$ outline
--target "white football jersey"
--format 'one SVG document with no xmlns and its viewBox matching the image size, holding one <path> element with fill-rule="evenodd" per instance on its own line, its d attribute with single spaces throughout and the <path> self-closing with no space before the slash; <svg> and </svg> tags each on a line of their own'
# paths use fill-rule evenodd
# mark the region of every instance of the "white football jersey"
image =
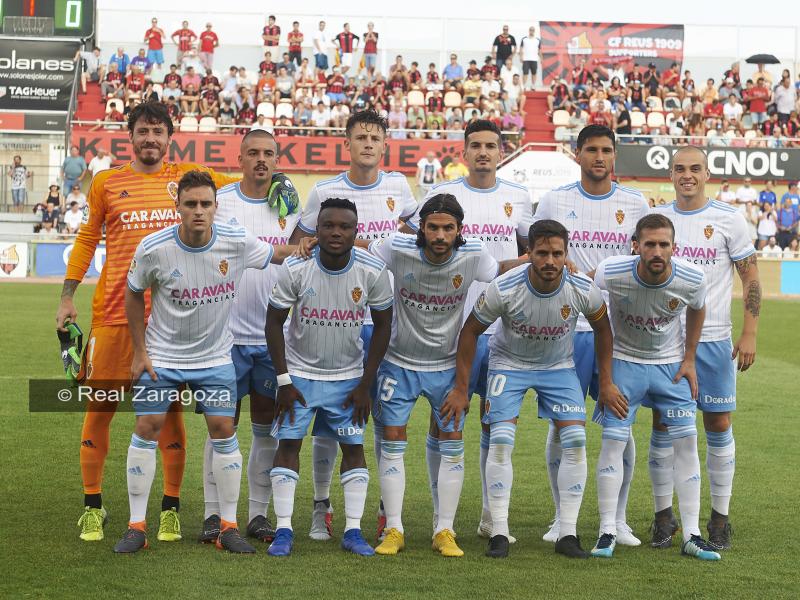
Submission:
<svg viewBox="0 0 800 600">
<path fill-rule="evenodd" d="M 462 233 L 465 238 L 477 238 L 483 242 L 490 253 L 498 261 L 517 259 L 519 255 L 517 237 L 527 239 L 529 229 L 532 222 L 532 210 L 529 191 L 526 187 L 497 177 L 495 186 L 487 189 L 472 188 L 464 177 L 452 181 L 444 182 L 432 188 L 426 196 L 425 200 L 442 193 L 452 194 L 456 197 L 465 214 Z M 468 317 L 480 293 L 484 291 L 488 284 L 476 281 L 470 286 L 465 309 L 464 320 Z M 409 223 L 416 231 L 419 227 L 419 216 L 417 212 Z M 492 334 L 496 332 L 498 325 L 494 323 L 486 332 Z"/>
<path fill-rule="evenodd" d="M 648 213 L 650 207 L 643 195 L 637 190 L 621 186 L 614 182 L 608 194 L 597 196 L 587 193 L 578 181 L 555 189 L 542 196 L 534 216 L 534 221 L 548 219 L 557 221 L 566 227 L 569 232 L 568 256 L 584 274 L 591 272 L 607 257 L 631 254 L 631 241 L 637 221 Z M 580 317 L 577 326 L 577 331 L 591 331 L 586 318 Z"/>
<path fill-rule="evenodd" d="M 498 275 L 498 264 L 480 240 L 468 237 L 465 244 L 454 250 L 449 260 L 441 264 L 434 264 L 428 261 L 422 249 L 416 246 L 416 235 L 397 233 L 384 240 L 372 242 L 369 251 L 384 261 L 394 277 L 394 290 L 395 298 L 391 341 L 385 359 L 405 369 L 420 371 L 437 371 L 454 368 L 456 361 L 456 347 L 469 287 L 475 281 L 490 282 Z"/>
<path fill-rule="evenodd" d="M 244 195 L 240 186 L 240 181 L 220 188 L 217 192 L 218 205 L 215 218 L 217 223 L 243 227 L 250 233 L 262 240 L 274 245 L 286 245 L 299 219 L 299 214 L 288 215 L 284 218 L 279 218 L 277 208 L 271 208 L 267 200 L 250 198 Z M 266 316 L 269 293 L 274 284 L 276 265 L 271 265 L 262 271 L 256 270 L 246 270 L 243 275 L 237 295 L 234 301 L 229 325 L 236 345 L 264 345 Z"/>
<path fill-rule="evenodd" d="M 573 334 L 578 315 L 583 313 L 593 320 L 602 318 L 607 310 L 600 291 L 591 280 L 581 274 L 571 275 L 565 268 L 558 290 L 544 295 L 533 287 L 529 277 L 529 265 L 521 265 L 509 271 L 492 282 L 478 299 L 473 310 L 474 316 L 482 323 L 487 325 L 499 318 L 502 325 L 490 340 L 489 368 L 507 370 L 550 370 L 574 367 L 573 352 Z"/>
<path fill-rule="evenodd" d="M 671 260 L 672 273 L 666 282 L 655 286 L 644 283 L 637 274 L 639 256 L 620 256 L 606 259 L 598 265 L 595 275 L 595 282 L 600 288 L 608 291 L 610 299 L 609 312 L 614 335 L 614 357 L 627 361 L 648 364 L 666 364 L 680 362 L 684 355 L 684 345 L 680 318 L 687 306 L 697 310 L 705 305 L 706 288 L 703 271 L 681 260 Z"/>
<path fill-rule="evenodd" d="M 674 203 L 654 208 L 653 212 L 667 216 L 675 226 L 675 248 L 673 257 L 683 259 L 703 270 L 707 289 L 706 312 L 701 341 L 706 342 L 730 339 L 732 329 L 731 314 L 734 262 L 747 258 L 755 253 L 745 217 L 734 207 L 721 201 L 709 200 L 703 208 L 692 211 L 680 211 Z"/>
<path fill-rule="evenodd" d="M 307 260 L 292 257 L 286 260 L 277 271 L 276 282 L 268 302 L 277 309 L 292 309 L 290 324 L 285 339 L 287 365 L 290 374 L 310 379 L 331 381 L 360 377 L 363 373 L 363 345 L 360 335 L 369 309 L 384 310 L 392 306 L 393 298 L 388 271 L 385 264 L 365 250 L 353 247 L 348 265 L 340 271 L 329 271 L 320 263 L 319 248 L 315 248 L 312 257 Z"/>
<path fill-rule="evenodd" d="M 235 299 L 239 293 L 242 274 L 247 268 L 265 269 L 274 254 L 273 246 L 254 237 L 243 228 L 213 224 L 211 241 L 203 248 L 192 248 L 180 242 L 178 224 L 147 236 L 138 245 L 128 273 L 128 286 L 137 293 L 151 288 L 151 313 L 146 330 L 146 348 L 154 366 L 179 369 L 197 369 L 230 363 L 233 338 L 229 326 L 229 316 Z"/>
</svg>

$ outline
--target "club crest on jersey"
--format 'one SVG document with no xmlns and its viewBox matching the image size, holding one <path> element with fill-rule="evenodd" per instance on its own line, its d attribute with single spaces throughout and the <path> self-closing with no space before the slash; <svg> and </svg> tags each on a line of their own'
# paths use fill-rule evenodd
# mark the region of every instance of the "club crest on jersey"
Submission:
<svg viewBox="0 0 800 600">
<path fill-rule="evenodd" d="M 624 210 L 620 209 L 616 211 L 615 216 L 617 222 L 621 225 L 625 219 L 625 215 Z"/>
<path fill-rule="evenodd" d="M 486 398 L 485 403 L 485 405 L 484 414 L 487 415 L 489 414 L 491 405 L 489 398 Z"/>
<path fill-rule="evenodd" d="M 668 302 L 668 308 L 672 311 L 674 311 L 679 307 L 680 303 L 678 299 L 676 298 L 670 298 Z"/>
<path fill-rule="evenodd" d="M 224 276 L 226 276 L 228 272 L 228 266 L 229 268 L 228 262 L 226 259 L 222 259 L 219 263 L 218 268 L 220 273 Z"/>
<path fill-rule="evenodd" d="M 287 222 L 285 217 L 279 217 L 278 219 L 278 223 L 282 231 L 283 230 L 284 230 L 286 226 Z"/>
<path fill-rule="evenodd" d="M 166 191 L 175 202 L 178 198 L 178 183 L 173 181 L 169 181 L 166 186 Z"/>
<path fill-rule="evenodd" d="M 360 287 L 356 287 L 351 290 L 351 296 L 353 300 L 356 304 L 361 300 L 363 294 L 361 289 Z"/>
<path fill-rule="evenodd" d="M 131 260 L 131 261 L 129 269 L 129 275 L 133 275 L 136 269 L 137 263 L 135 259 L 135 258 Z"/>
<path fill-rule="evenodd" d="M 560 312 L 562 319 L 566 321 L 570 315 L 571 313 L 571 307 L 566 304 L 561 307 Z"/>
<path fill-rule="evenodd" d="M 482 309 L 485 304 L 486 301 L 485 292 L 482 292 L 477 300 L 476 304 L 476 308 L 478 309 Z"/>
<path fill-rule="evenodd" d="M 395 208 L 395 202 L 393 198 L 389 196 L 386 200 L 386 204 L 389 209 L 389 210 L 393 212 Z"/>
<path fill-rule="evenodd" d="M 507 202 L 504 205 L 504 212 L 509 219 L 512 215 L 513 211 L 513 207 L 511 203 Z"/>
<path fill-rule="evenodd" d="M 707 239 L 711 239 L 712 235 L 713 237 L 714 230 L 713 226 L 709 224 L 709 225 L 705 226 L 704 230 L 704 234 L 706 238 Z"/>
<path fill-rule="evenodd" d="M 459 289 L 461 286 L 463 282 L 463 276 L 460 274 L 455 274 L 452 278 L 452 283 L 455 289 Z"/>
</svg>

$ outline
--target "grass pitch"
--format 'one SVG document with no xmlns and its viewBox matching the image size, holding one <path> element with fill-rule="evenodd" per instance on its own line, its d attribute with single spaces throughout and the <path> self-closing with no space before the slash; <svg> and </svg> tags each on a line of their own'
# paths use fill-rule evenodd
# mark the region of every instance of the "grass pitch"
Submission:
<svg viewBox="0 0 800 600">
<path fill-rule="evenodd" d="M 480 515 L 477 415 L 470 415 L 466 428 L 467 473 L 456 525 L 459 543 L 467 555 L 462 559 L 445 559 L 430 551 L 431 508 L 423 453 L 428 410 L 421 402 L 413 414 L 406 460 L 407 480 L 404 519 L 407 547 L 399 556 L 362 559 L 344 554 L 336 541 L 316 543 L 306 537 L 312 504 L 309 447 L 304 448 L 294 521 L 296 540 L 294 555 L 287 559 L 269 558 L 261 545 L 256 556 L 233 556 L 194 542 L 202 520 L 201 464 L 205 425 L 199 416 L 186 413 L 189 447 L 181 510 L 184 541 L 172 545 L 154 540 L 161 495 L 160 465 L 150 502 L 151 549 L 132 556 L 114 556 L 111 548 L 125 529 L 128 512 L 125 477 L 126 450 L 134 422 L 132 413 L 120 413 L 112 423 L 112 446 L 106 466 L 103 499 L 111 515 L 103 543 L 81 543 L 76 523 L 83 507 L 78 458 L 81 413 L 29 413 L 27 401 L 28 378 L 62 378 L 53 321 L 61 285 L 4 283 L 0 285 L 3 359 L 1 416 L 2 505 L 7 513 L 0 531 L 0 554 L 5 570 L 0 586 L 3 597 L 91 598 L 137 596 L 311 598 L 462 598 L 613 597 L 800 598 L 797 558 L 800 443 L 796 440 L 799 359 L 796 340 L 800 330 L 800 302 L 770 300 L 763 305 L 756 366 L 739 378 L 739 409 L 734 420 L 737 449 L 737 469 L 732 510 L 735 546 L 716 564 L 682 558 L 677 547 L 664 551 L 618 547 L 613 560 L 570 561 L 554 554 L 552 545 L 541 541 L 553 511 L 543 459 L 546 424 L 536 419 L 533 403 L 524 405 L 514 456 L 515 476 L 510 518 L 512 532 L 519 540 L 506 561 L 484 558 L 486 543 L 474 534 Z M 634 430 L 638 447 L 636 472 L 629 502 L 628 521 L 646 543 L 652 510 L 647 464 L 650 414 L 644 409 Z M 589 479 L 578 529 L 586 549 L 594 544 L 598 523 L 594 470 L 600 443 L 600 427 L 588 424 Z M 368 429 L 367 455 L 372 477 L 364 522 L 365 533 L 372 533 L 379 488 Z M 76 295 L 80 323 L 89 330 L 91 286 L 83 285 Z M 336 530 L 340 536 L 344 520 L 341 489 L 335 477 L 332 491 Z M 239 434 L 245 458 L 250 445 L 249 418 L 243 417 Z M 702 528 L 710 511 L 707 480 L 704 467 Z M 246 523 L 246 484 L 243 480 L 239 512 L 242 528 Z M 733 310 L 738 331 L 742 304 L 735 301 Z M 701 433 L 700 450 L 703 463 L 706 443 Z"/>
</svg>

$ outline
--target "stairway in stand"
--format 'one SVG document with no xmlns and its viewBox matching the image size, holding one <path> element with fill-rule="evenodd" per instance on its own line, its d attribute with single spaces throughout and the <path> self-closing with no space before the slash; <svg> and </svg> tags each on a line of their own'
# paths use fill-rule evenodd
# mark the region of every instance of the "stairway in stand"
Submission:
<svg viewBox="0 0 800 600">
<path fill-rule="evenodd" d="M 524 142 L 554 142 L 554 128 L 546 114 L 547 110 L 547 91 L 529 91 L 525 93 L 526 99 L 524 107 L 526 114 L 524 123 L 525 125 L 525 133 Z M 542 147 L 542 149 L 548 150 L 553 148 L 546 148 Z"/>
<path fill-rule="evenodd" d="M 103 120 L 105 113 L 105 102 L 101 102 L 101 92 L 98 84 L 89 82 L 87 85 L 87 93 L 84 94 L 79 91 L 77 97 L 77 107 L 75 111 L 75 119 L 82 121 L 90 121 Z"/>
</svg>

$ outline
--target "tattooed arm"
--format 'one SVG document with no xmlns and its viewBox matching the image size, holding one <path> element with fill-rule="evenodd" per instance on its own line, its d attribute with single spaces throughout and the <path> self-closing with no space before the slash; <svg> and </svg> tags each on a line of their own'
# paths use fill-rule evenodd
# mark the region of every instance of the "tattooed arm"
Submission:
<svg viewBox="0 0 800 600">
<path fill-rule="evenodd" d="M 756 336 L 761 305 L 762 294 L 757 263 L 757 258 L 755 254 L 735 262 L 735 266 L 742 282 L 743 292 L 744 316 L 742 332 L 733 349 L 732 358 L 738 357 L 738 367 L 739 371 L 745 371 L 755 362 L 756 350 Z"/>
</svg>

